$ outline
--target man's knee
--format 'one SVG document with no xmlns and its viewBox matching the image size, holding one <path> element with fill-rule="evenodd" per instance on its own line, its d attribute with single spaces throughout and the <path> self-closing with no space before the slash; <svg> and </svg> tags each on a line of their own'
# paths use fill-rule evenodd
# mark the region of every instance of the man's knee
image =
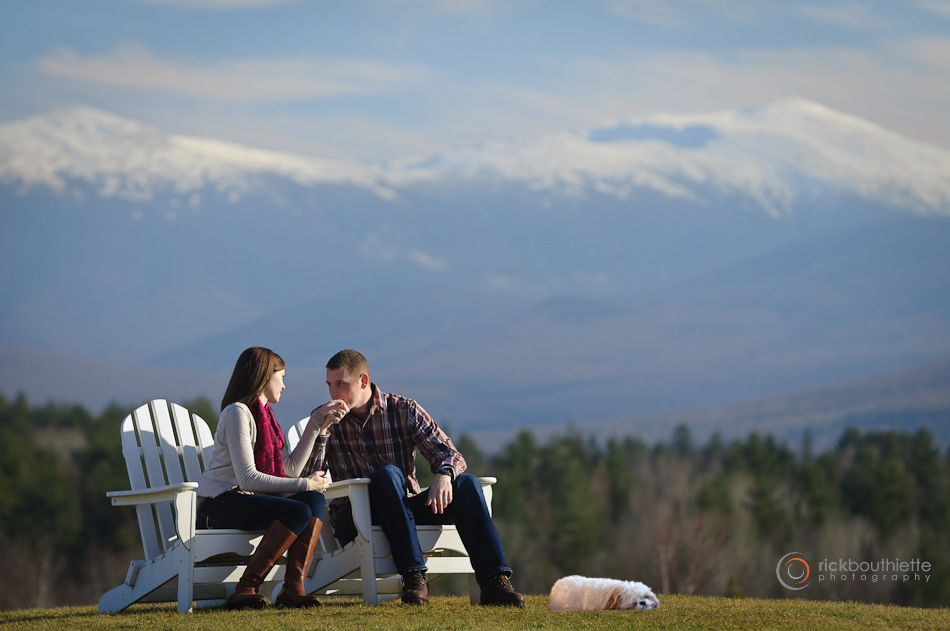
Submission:
<svg viewBox="0 0 950 631">
<path fill-rule="evenodd" d="M 480 481 L 473 475 L 464 473 L 459 475 L 456 481 L 455 491 L 455 495 L 460 498 L 468 498 L 477 499 L 484 502 L 484 496 Z"/>
<path fill-rule="evenodd" d="M 480 493 L 481 491 L 481 485 L 478 479 L 471 474 L 463 473 L 457 477 L 457 489 L 469 491 L 474 490 Z"/>
<path fill-rule="evenodd" d="M 387 488 L 404 489 L 406 482 L 405 475 L 398 467 L 391 465 L 387 465 L 378 469 L 371 474 L 370 479 L 371 487 L 378 488 Z"/>
</svg>

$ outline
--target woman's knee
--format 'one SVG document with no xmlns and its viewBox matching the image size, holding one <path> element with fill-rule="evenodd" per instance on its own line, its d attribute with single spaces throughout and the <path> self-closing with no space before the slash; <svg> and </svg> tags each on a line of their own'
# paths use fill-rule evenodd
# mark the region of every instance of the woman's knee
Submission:
<svg viewBox="0 0 950 631">
<path fill-rule="evenodd" d="M 302 499 L 292 498 L 287 498 L 293 500 L 288 502 L 281 513 L 277 518 L 283 525 L 296 534 L 300 534 L 309 524 L 315 514 L 308 502 Z"/>
<path fill-rule="evenodd" d="M 307 505 L 313 517 L 322 518 L 326 504 L 326 500 L 323 493 L 316 491 L 306 491 L 297 494 L 291 497 Z"/>
</svg>

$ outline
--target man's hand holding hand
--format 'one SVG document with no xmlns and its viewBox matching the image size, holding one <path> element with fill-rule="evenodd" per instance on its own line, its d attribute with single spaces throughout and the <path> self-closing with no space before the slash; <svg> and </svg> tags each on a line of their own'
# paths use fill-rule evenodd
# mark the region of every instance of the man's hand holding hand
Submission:
<svg viewBox="0 0 950 631">
<path fill-rule="evenodd" d="M 320 434 L 326 434 L 330 426 L 339 422 L 349 411 L 348 405 L 342 400 L 336 399 L 328 402 L 313 410 L 310 417 L 310 423 L 317 423 L 320 427 Z"/>
</svg>

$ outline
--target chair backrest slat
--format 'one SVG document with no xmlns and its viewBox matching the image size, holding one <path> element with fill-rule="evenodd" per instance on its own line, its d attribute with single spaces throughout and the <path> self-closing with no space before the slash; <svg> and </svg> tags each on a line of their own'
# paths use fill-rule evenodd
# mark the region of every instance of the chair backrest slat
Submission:
<svg viewBox="0 0 950 631">
<path fill-rule="evenodd" d="M 173 403 L 169 405 L 164 399 L 157 399 L 138 408 L 124 420 L 121 426 L 121 438 L 132 490 L 140 490 L 187 481 L 200 483 L 205 463 L 210 459 L 214 439 L 206 422 L 183 407 Z M 171 502 L 150 505 L 141 505 L 136 508 L 146 558 L 151 559 L 165 553 L 178 538 L 175 528 L 174 508 Z"/>
<path fill-rule="evenodd" d="M 130 481 L 131 490 L 141 490 L 149 488 L 147 477 L 143 465 L 143 453 L 139 440 L 133 413 L 124 418 L 121 427 L 121 438 L 123 454 L 125 458 Z"/>
<path fill-rule="evenodd" d="M 138 431 L 140 443 L 142 448 L 149 489 L 165 485 L 169 483 L 163 462 L 163 449 L 161 442 L 160 430 L 152 416 L 152 411 L 156 408 L 167 407 L 165 401 L 159 399 L 139 408 L 133 413 Z M 173 508 L 170 502 L 154 504 L 154 518 L 158 525 L 160 542 L 164 550 L 169 549 L 169 543 L 177 537 L 175 530 Z"/>
<path fill-rule="evenodd" d="M 163 400 L 154 400 L 151 404 L 153 418 L 157 432 L 158 442 L 166 483 L 173 484 L 184 482 L 185 478 L 182 469 L 182 456 L 180 448 L 184 443 L 173 427 L 167 403 Z"/>
<path fill-rule="evenodd" d="M 199 452 L 201 463 L 201 471 L 203 472 L 209 462 L 210 462 L 214 445 L 214 437 L 207 423 L 200 417 L 196 415 L 192 415 L 194 428 L 196 433 L 197 443 L 200 447 Z M 200 482 L 200 480 L 194 480 Z"/>
<path fill-rule="evenodd" d="M 290 426 L 285 433 L 286 433 L 287 445 L 289 450 L 292 451 L 299 442 L 303 432 L 306 427 L 306 423 L 309 421 L 309 417 L 307 417 Z"/>
<path fill-rule="evenodd" d="M 200 448 L 192 420 L 194 420 L 194 424 L 205 423 L 198 415 L 190 415 L 188 410 L 178 404 L 172 403 L 171 407 L 175 430 L 177 434 L 181 452 L 181 462 L 183 466 L 186 480 L 201 483 L 203 469 L 201 459 Z"/>
<path fill-rule="evenodd" d="M 140 444 L 133 412 L 122 421 L 121 432 L 122 451 L 125 458 L 130 481 L 130 489 L 135 490 L 147 489 L 149 485 L 143 465 L 143 451 Z M 163 553 L 151 506 L 147 505 L 137 505 L 136 511 L 143 548 L 146 559 L 153 559 Z"/>
<path fill-rule="evenodd" d="M 161 460 L 161 456 L 156 433 L 149 405 L 143 405 L 133 412 L 136 430 L 141 448 L 147 482 L 147 488 L 152 488 L 167 484 Z"/>
</svg>

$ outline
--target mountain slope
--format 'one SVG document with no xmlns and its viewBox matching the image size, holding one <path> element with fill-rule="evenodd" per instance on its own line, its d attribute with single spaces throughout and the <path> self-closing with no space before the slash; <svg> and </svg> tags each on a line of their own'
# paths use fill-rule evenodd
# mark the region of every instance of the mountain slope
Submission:
<svg viewBox="0 0 950 631">
<path fill-rule="evenodd" d="M 628 120 L 590 129 L 582 129 L 523 143 L 491 143 L 423 162 L 401 164 L 396 176 L 399 182 L 425 179 L 494 177 L 506 181 L 523 181 L 533 190 L 575 195 L 594 191 L 627 199 L 643 188 L 670 197 L 708 206 L 708 197 L 725 198 L 736 196 L 776 217 L 790 212 L 795 204 L 829 194 L 850 194 L 909 208 L 919 213 L 950 213 L 950 151 L 903 138 L 867 121 L 803 100 L 786 100 L 758 108 L 701 115 L 654 116 Z"/>
<path fill-rule="evenodd" d="M 73 185 L 80 183 L 93 186 L 95 195 L 104 198 L 116 197 L 133 201 L 153 200 L 160 193 L 182 195 L 198 193 L 210 187 L 234 202 L 260 185 L 266 176 L 279 177 L 306 186 L 321 184 L 349 184 L 372 189 L 384 195 L 389 193 L 377 184 L 378 177 L 373 169 L 354 162 L 324 160 L 249 148 L 218 140 L 167 134 L 149 126 L 86 106 L 77 106 L 15 122 L 0 125 L 0 181 L 17 183 L 22 189 L 47 188 L 60 193 L 76 194 L 81 190 Z M 200 197 L 189 199 L 193 206 L 200 205 Z"/>
<path fill-rule="evenodd" d="M 745 111 L 634 119 L 538 139 L 489 143 L 424 159 L 365 165 L 253 150 L 208 139 L 183 138 L 85 107 L 0 125 L 0 345 L 47 394 L 58 382 L 90 383 L 80 366 L 101 366 L 102 380 L 85 395 L 100 402 L 154 387 L 180 388 L 171 375 L 188 374 L 192 383 L 218 383 L 241 349 L 256 343 L 273 347 L 289 363 L 288 418 L 303 416 L 324 395 L 322 362 L 340 347 L 356 347 L 369 355 L 381 386 L 420 398 L 432 412 L 464 429 L 575 422 L 681 413 L 828 383 L 902 370 L 950 353 L 950 151 L 901 138 L 869 122 L 804 101 L 784 101 Z M 124 371 L 139 383 L 107 377 Z"/>
<path fill-rule="evenodd" d="M 494 142 L 420 160 L 404 160 L 376 166 L 251 149 L 216 140 L 165 134 L 156 129 L 84 105 L 0 126 L 0 181 L 17 183 L 26 188 L 42 186 L 68 193 L 71 181 L 93 184 L 97 195 L 135 200 L 152 199 L 158 192 L 189 194 L 210 186 L 234 201 L 263 185 L 265 176 L 280 177 L 301 185 L 343 184 L 366 188 L 385 198 L 396 194 L 391 190 L 446 182 L 488 179 L 522 183 L 533 191 L 572 195 L 595 192 L 628 199 L 640 189 L 693 203 L 708 204 L 707 197 L 739 197 L 776 217 L 791 211 L 794 204 L 830 193 L 855 195 L 924 213 L 950 213 L 950 151 L 903 138 L 870 122 L 808 101 L 792 99 L 746 110 L 694 115 L 647 116 L 521 142 Z"/>
</svg>

